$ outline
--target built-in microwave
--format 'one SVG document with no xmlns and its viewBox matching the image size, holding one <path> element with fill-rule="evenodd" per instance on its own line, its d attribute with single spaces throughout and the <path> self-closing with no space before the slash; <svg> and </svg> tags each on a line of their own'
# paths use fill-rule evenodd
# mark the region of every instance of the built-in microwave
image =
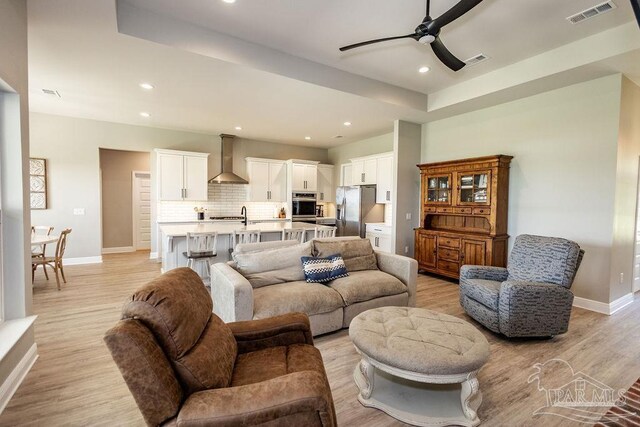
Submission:
<svg viewBox="0 0 640 427">
<path fill-rule="evenodd" d="M 316 215 L 316 193 L 292 193 L 292 219 L 294 220 L 315 219 Z"/>
</svg>

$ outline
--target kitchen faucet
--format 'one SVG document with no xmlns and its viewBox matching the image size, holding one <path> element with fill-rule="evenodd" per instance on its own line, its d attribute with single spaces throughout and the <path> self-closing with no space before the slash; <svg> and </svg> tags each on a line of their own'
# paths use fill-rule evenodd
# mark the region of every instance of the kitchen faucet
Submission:
<svg viewBox="0 0 640 427">
<path fill-rule="evenodd" d="M 241 215 L 245 216 L 244 217 L 243 222 L 246 227 L 248 224 L 247 211 L 246 206 L 242 206 L 241 211 Z"/>
</svg>

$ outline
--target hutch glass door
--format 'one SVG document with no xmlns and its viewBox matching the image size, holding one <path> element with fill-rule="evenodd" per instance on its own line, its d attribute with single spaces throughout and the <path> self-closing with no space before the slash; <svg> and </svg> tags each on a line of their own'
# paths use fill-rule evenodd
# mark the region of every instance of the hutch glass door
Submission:
<svg viewBox="0 0 640 427">
<path fill-rule="evenodd" d="M 430 204 L 434 203 L 443 204 L 451 204 L 451 179 L 450 175 L 444 175 L 442 176 L 429 176 L 427 179 L 427 203 Z"/>
<path fill-rule="evenodd" d="M 490 175 L 490 171 L 485 171 L 481 172 L 478 172 L 459 175 L 459 185 L 458 204 L 480 204 L 485 205 L 489 204 L 490 199 L 489 195 Z"/>
</svg>

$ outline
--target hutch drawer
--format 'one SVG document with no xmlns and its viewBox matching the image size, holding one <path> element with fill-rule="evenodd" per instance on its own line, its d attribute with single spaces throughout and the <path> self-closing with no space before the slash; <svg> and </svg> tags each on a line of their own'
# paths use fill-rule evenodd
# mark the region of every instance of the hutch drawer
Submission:
<svg viewBox="0 0 640 427">
<path fill-rule="evenodd" d="M 460 238 L 449 237 L 441 236 L 438 240 L 438 246 L 441 247 L 446 247 L 459 249 L 460 247 L 461 242 Z"/>
<path fill-rule="evenodd" d="M 445 247 L 442 247 L 438 249 L 438 259 L 442 260 L 455 262 L 459 262 L 460 258 L 460 253 L 458 250 L 443 248 Z"/>
<path fill-rule="evenodd" d="M 441 260 L 438 260 L 438 269 L 446 271 L 446 272 L 455 273 L 457 274 L 459 271 L 459 267 L 460 267 L 458 262 L 452 262 L 443 260 L 439 259 Z"/>
<path fill-rule="evenodd" d="M 473 208 L 473 214 L 476 215 L 489 215 L 491 211 L 491 209 L 489 208 Z"/>
</svg>

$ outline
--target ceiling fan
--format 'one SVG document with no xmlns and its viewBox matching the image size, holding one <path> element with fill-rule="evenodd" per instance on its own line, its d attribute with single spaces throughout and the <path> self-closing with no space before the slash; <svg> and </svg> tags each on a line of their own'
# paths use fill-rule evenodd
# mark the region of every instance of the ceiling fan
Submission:
<svg viewBox="0 0 640 427">
<path fill-rule="evenodd" d="M 483 1 L 481 0 L 461 0 L 447 11 L 435 19 L 430 18 L 430 0 L 426 1 L 426 15 L 421 24 L 415 29 L 414 33 L 403 35 L 371 40 L 341 47 L 339 51 L 344 51 L 376 43 L 405 38 L 411 38 L 423 44 L 430 44 L 435 54 L 441 62 L 454 71 L 458 71 L 464 67 L 465 63 L 460 60 L 451 53 L 444 45 L 439 37 L 440 32 L 442 28 L 465 14 Z"/>
</svg>

